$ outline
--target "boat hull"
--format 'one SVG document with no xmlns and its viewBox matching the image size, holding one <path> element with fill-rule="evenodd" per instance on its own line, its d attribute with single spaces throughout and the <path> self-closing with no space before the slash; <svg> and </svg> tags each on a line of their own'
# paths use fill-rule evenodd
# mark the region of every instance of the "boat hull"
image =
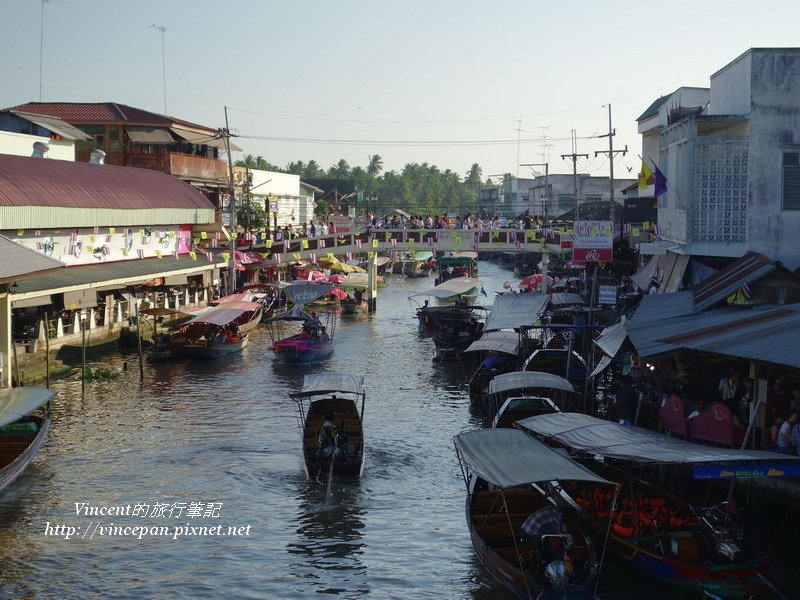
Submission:
<svg viewBox="0 0 800 600">
<path fill-rule="evenodd" d="M 308 339 L 302 339 L 294 337 L 283 340 L 280 340 L 273 343 L 273 350 L 278 361 L 291 364 L 300 364 L 316 362 L 327 359 L 333 353 L 333 342 L 320 340 Z"/>
<path fill-rule="evenodd" d="M 183 348 L 184 354 L 191 358 L 204 359 L 211 360 L 234 354 L 239 353 L 248 345 L 248 338 L 243 338 L 238 341 L 234 342 L 215 343 L 210 345 L 196 344 L 188 344 Z"/>
<path fill-rule="evenodd" d="M 306 476 L 310 479 L 326 479 L 329 473 L 337 480 L 359 480 L 362 474 L 364 465 L 364 448 L 362 423 L 355 400 L 334 397 L 313 401 L 303 425 L 302 440 Z M 348 442 L 343 445 L 340 458 L 335 461 L 331 472 L 330 465 L 318 460 L 318 447 L 317 436 L 323 420 L 323 414 L 328 411 L 335 412 L 334 422 L 338 425 L 344 421 L 347 430 Z"/>
<path fill-rule="evenodd" d="M 12 435 L 0 435 L 0 456 L 4 465 L 0 470 L 0 490 L 10 486 L 22 473 L 45 442 L 49 431 L 50 419 L 38 417 L 29 417 L 29 419 L 37 423 L 38 431 L 34 436 Z"/>
</svg>

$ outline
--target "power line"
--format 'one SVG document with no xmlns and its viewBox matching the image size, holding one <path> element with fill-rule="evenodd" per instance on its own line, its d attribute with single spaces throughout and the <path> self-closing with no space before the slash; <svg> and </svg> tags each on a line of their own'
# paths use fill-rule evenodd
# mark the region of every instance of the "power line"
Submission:
<svg viewBox="0 0 800 600">
<path fill-rule="evenodd" d="M 582 111 L 597 108 L 599 107 L 595 105 L 585 107 L 545 112 L 534 114 L 497 117 L 489 117 L 466 119 L 449 120 L 445 119 L 441 120 L 366 120 L 346 119 L 301 115 L 297 115 L 251 110 L 242 108 L 228 107 L 229 110 L 234 110 L 251 114 L 257 114 L 285 118 L 318 121 L 322 121 L 347 123 L 403 125 L 408 124 L 448 124 L 502 121 L 517 120 L 521 118 L 528 118 Z"/>
<path fill-rule="evenodd" d="M 300 138 L 277 136 L 239 135 L 239 138 L 279 142 L 296 143 L 330 144 L 337 145 L 371 145 L 394 146 L 460 146 L 501 145 L 528 143 L 542 143 L 541 138 L 521 139 L 467 140 L 366 140 L 346 139 Z M 546 138 L 550 141 L 567 141 L 572 138 Z M 576 139 L 594 139 L 601 136 L 589 136 Z"/>
</svg>

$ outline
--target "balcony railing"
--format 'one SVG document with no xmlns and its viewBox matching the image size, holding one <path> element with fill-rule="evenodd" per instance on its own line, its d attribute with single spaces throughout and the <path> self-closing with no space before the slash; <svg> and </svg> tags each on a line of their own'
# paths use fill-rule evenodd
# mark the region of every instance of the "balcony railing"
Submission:
<svg viewBox="0 0 800 600">
<path fill-rule="evenodd" d="M 177 153 L 152 153 L 132 152 L 127 156 L 126 165 L 160 171 L 185 179 L 194 179 L 211 182 L 226 183 L 228 175 L 227 165 L 223 162 L 216 159 Z"/>
</svg>

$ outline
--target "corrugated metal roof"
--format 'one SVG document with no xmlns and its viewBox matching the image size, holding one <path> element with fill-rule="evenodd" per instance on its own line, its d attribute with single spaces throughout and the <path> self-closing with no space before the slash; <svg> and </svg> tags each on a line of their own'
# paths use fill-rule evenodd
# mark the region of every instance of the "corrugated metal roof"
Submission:
<svg viewBox="0 0 800 600">
<path fill-rule="evenodd" d="M 213 204 L 197 189 L 173 176 L 147 169 L 101 165 L 6 155 L 0 155 L 0 206 L 57 206 L 79 208 L 141 209 L 146 208 L 184 208 L 213 209 Z"/>
<path fill-rule="evenodd" d="M 743 286 L 759 279 L 777 269 L 776 262 L 761 254 L 751 251 L 728 265 L 694 287 L 694 305 L 697 310 L 704 310 L 733 293 Z"/>
<path fill-rule="evenodd" d="M 55 117 L 27 113 L 16 111 L 8 111 L 8 112 L 42 127 L 66 139 L 75 140 L 88 140 L 93 139 L 89 135 L 62 120 Z"/>
<path fill-rule="evenodd" d="M 0 283 L 8 282 L 20 278 L 30 277 L 38 273 L 45 272 L 66 267 L 64 263 L 46 256 L 16 243 L 6 237 L 0 236 L 0 274 Z"/>
<path fill-rule="evenodd" d="M 72 102 L 31 102 L 12 107 L 7 110 L 20 111 L 56 117 L 65 121 L 75 123 L 106 123 L 123 122 L 139 124 L 166 125 L 177 124 L 209 131 L 213 133 L 215 129 L 176 118 L 113 102 L 76 103 Z"/>
<path fill-rule="evenodd" d="M 128 278 L 140 278 L 140 280 L 125 284 L 142 283 L 156 276 L 167 276 L 171 273 L 195 268 L 201 270 L 215 263 L 210 262 L 205 254 L 198 252 L 196 262 L 184 255 L 179 261 L 169 258 L 160 259 L 154 258 L 110 262 L 91 265 L 70 267 L 19 282 L 16 294 L 42 292 L 75 286 L 83 286 L 96 287 L 96 284 Z"/>
</svg>

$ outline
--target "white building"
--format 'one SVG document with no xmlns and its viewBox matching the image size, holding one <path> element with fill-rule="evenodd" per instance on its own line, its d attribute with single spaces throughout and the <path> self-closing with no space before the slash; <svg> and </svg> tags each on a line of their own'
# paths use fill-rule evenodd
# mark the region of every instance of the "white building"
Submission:
<svg viewBox="0 0 800 600">
<path fill-rule="evenodd" d="M 88 140 L 92 138 L 76 128 L 57 118 L 46 116 L 5 110 L 0 112 L 0 154 L 4 154 L 31 157 L 34 143 L 40 142 L 50 147 L 46 154 L 46 158 L 75 161 L 75 140 Z"/>
<path fill-rule="evenodd" d="M 800 266 L 800 246 L 796 239 L 800 224 L 800 48 L 777 48 L 773 49 L 750 49 L 711 76 L 707 102 L 703 104 L 705 90 L 687 87 L 672 104 L 662 103 L 657 114 L 639 121 L 644 153 L 657 154 L 656 163 L 667 178 L 667 192 L 658 198 L 658 223 L 663 241 L 680 253 L 699 256 L 738 257 L 750 249 L 780 261 L 792 270 Z"/>
<path fill-rule="evenodd" d="M 574 208 L 575 188 L 575 180 L 572 174 L 551 174 L 546 177 L 540 176 L 531 179 L 517 178 L 511 179 L 511 210 L 513 215 L 519 215 L 528 211 L 529 214 L 545 217 L 549 220 L 555 219 Z M 611 196 L 609 177 L 593 177 L 587 174 L 577 174 L 577 194 L 579 206 L 586 202 L 609 201 Z M 632 179 L 614 179 L 615 202 L 622 203 L 623 198 L 622 190 L 635 181 Z"/>
<path fill-rule="evenodd" d="M 249 169 L 252 179 L 250 190 L 250 201 L 259 204 L 268 212 L 271 226 L 283 227 L 288 226 L 298 228 L 304 223 L 309 224 L 313 218 L 315 205 L 314 198 L 314 192 L 320 190 L 301 181 L 298 175 L 270 171 Z M 243 167 L 234 167 L 234 176 L 237 186 L 241 185 L 245 178 L 247 170 Z"/>
</svg>

